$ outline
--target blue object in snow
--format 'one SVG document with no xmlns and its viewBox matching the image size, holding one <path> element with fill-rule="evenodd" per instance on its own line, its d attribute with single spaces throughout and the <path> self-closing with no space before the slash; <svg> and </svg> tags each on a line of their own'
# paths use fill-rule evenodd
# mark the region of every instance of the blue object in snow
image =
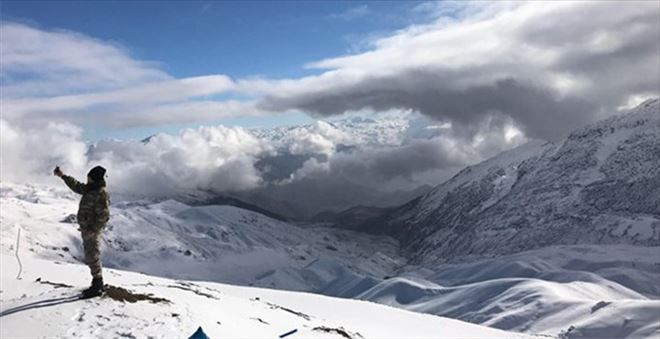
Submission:
<svg viewBox="0 0 660 339">
<path fill-rule="evenodd" d="M 201 326 L 197 328 L 197 331 L 188 339 L 210 339 L 204 332 Z"/>
</svg>

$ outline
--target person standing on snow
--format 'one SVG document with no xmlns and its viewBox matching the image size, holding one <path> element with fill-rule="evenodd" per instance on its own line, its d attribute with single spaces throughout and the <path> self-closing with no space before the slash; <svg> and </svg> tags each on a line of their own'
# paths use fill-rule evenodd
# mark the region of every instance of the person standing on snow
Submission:
<svg viewBox="0 0 660 339">
<path fill-rule="evenodd" d="M 90 287 L 82 292 L 82 298 L 90 298 L 101 295 L 104 290 L 100 249 L 100 243 L 103 230 L 109 219 L 109 206 L 110 204 L 109 195 L 106 190 L 106 183 L 104 178 L 106 170 L 100 166 L 96 166 L 89 171 L 86 184 L 79 182 L 74 178 L 63 173 L 58 166 L 54 169 L 54 174 L 63 179 L 66 185 L 74 192 L 82 195 L 79 206 L 77 217 L 83 243 L 84 253 L 84 262 L 89 266 L 93 279 Z"/>
</svg>

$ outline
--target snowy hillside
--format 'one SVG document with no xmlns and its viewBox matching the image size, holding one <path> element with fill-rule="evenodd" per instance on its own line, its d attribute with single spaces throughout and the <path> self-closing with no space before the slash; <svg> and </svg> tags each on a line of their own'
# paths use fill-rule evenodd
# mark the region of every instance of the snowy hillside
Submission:
<svg viewBox="0 0 660 339">
<path fill-rule="evenodd" d="M 305 291 L 318 291 L 337 277 L 350 280 L 371 277 L 378 279 L 392 274 L 393 270 L 406 262 L 398 256 L 398 244 L 392 238 L 308 225 L 303 228 L 283 222 L 249 211 L 230 206 L 190 206 L 171 200 L 156 203 L 145 201 L 114 202 L 111 211 L 111 219 L 105 233 L 104 263 L 108 266 L 167 277 L 204 280 Z M 77 196 L 64 187 L 29 186 L 1 183 L 0 188 L 0 199 L 2 206 L 0 217 L 1 238 L 0 243 L 3 253 L 8 253 L 15 243 L 18 230 L 22 229 L 22 247 L 41 258 L 72 262 L 77 262 L 83 252 L 73 214 L 77 209 Z"/>
<path fill-rule="evenodd" d="M 188 337 L 201 325 L 210 338 L 271 338 L 298 329 L 290 338 L 397 338 L 411 336 L 422 338 L 452 337 L 526 338 L 531 336 L 498 330 L 450 319 L 410 312 L 366 302 L 325 297 L 319 295 L 208 283 L 199 280 L 236 282 L 242 284 L 308 290 L 324 286 L 331 280 L 358 281 L 368 279 L 357 274 L 380 276 L 390 272 L 401 263 L 396 256 L 396 243 L 391 239 L 309 226 L 303 228 L 283 223 L 252 212 L 228 206 L 191 207 L 174 201 L 121 203 L 112 207 L 112 218 L 104 237 L 104 262 L 106 266 L 177 278 L 173 280 L 140 273 L 106 268 L 105 281 L 112 286 L 103 298 L 82 301 L 71 298 L 89 283 L 88 268 L 78 262 L 82 252 L 79 236 L 70 213 L 76 209 L 76 197 L 62 188 L 2 184 L 0 194 L 2 210 L 0 217 L 1 236 L 0 337 L 29 337 L 46 335 L 60 337 Z M 17 241 L 22 267 L 21 280 L 15 279 L 20 267 L 14 257 Z"/>
<path fill-rule="evenodd" d="M 181 283 L 153 277 L 158 276 L 205 286 L 200 280 L 315 292 L 333 296 L 362 299 L 419 312 L 434 314 L 515 332 L 553 336 L 567 333 L 572 326 L 571 337 L 587 337 L 617 328 L 620 337 L 649 337 L 660 328 L 660 306 L 657 301 L 660 291 L 656 283 L 660 278 L 658 248 L 624 247 L 575 247 L 551 248 L 473 263 L 420 266 L 410 265 L 399 254 L 398 242 L 386 236 L 371 236 L 350 231 L 330 229 L 313 225 L 292 225 L 230 206 L 189 206 L 172 200 L 155 203 L 144 201 L 114 203 L 112 217 L 104 238 L 104 264 L 109 267 L 152 275 L 147 276 L 113 270 L 107 277 L 108 283 L 142 293 L 150 292 L 146 281 L 160 281 L 171 288 L 158 289 L 157 297 L 185 299 L 185 295 L 175 297 Z M 77 265 L 82 252 L 79 236 L 69 212 L 76 210 L 76 196 L 61 187 L 28 186 L 3 183 L 0 187 L 0 244 L 3 255 L 3 275 L 7 275 L 2 290 L 3 310 L 35 300 L 39 297 L 54 298 L 69 290 L 57 289 L 54 295 L 48 286 L 32 283 L 38 277 L 53 282 L 82 287 L 88 283 L 87 268 Z M 21 257 L 27 274 L 42 266 L 75 267 L 76 273 L 67 275 L 36 273 L 20 282 L 13 280 L 17 271 L 14 254 L 19 228 Z M 137 282 L 123 277 L 142 277 Z M 339 324 L 352 332 L 343 320 Z M 178 309 L 170 313 L 185 314 Z"/>
<path fill-rule="evenodd" d="M 564 336 L 570 338 L 656 338 L 660 333 L 660 288 L 657 283 L 660 279 L 660 247 L 602 246 L 572 246 L 552 247 L 471 263 L 439 265 L 427 270 L 416 270 L 360 290 L 349 291 L 342 296 L 374 301 L 410 310 L 449 317 L 506 330 Z"/>
<path fill-rule="evenodd" d="M 446 318 L 410 312 L 366 302 L 325 297 L 318 295 L 225 285 L 201 281 L 226 281 L 242 284 L 305 290 L 315 290 L 341 281 L 348 285 L 369 281 L 377 282 L 403 263 L 396 253 L 398 247 L 393 239 L 311 226 L 298 227 L 230 206 L 191 207 L 174 201 L 151 203 L 144 201 L 116 203 L 112 209 L 112 218 L 104 237 L 104 262 L 106 266 L 130 270 L 106 269 L 105 280 L 111 287 L 104 298 L 81 301 L 70 298 L 89 283 L 88 268 L 78 262 L 82 252 L 79 235 L 70 212 L 76 210 L 76 196 L 60 187 L 31 186 L 2 183 L 0 189 L 1 264 L 0 305 L 0 336 L 29 338 L 45 334 L 60 337 L 188 337 L 201 325 L 210 338 L 271 338 L 298 329 L 290 338 L 396 338 L 412 336 L 422 338 L 455 337 L 474 338 L 526 338 L 531 336 L 489 328 Z M 22 267 L 21 280 L 15 279 L 19 268 L 14 256 L 17 240 Z"/>
<path fill-rule="evenodd" d="M 449 261 L 464 261 L 555 245 L 590 244 L 625 244 L 645 246 L 660 246 L 660 112 L 658 99 L 645 102 L 628 114 L 611 118 L 576 131 L 559 144 L 532 142 L 465 169 L 450 180 L 438 186 L 431 192 L 401 207 L 371 226 L 372 231 L 384 231 L 400 239 L 413 260 L 417 262 L 435 263 Z"/>
<path fill-rule="evenodd" d="M 531 337 L 440 317 L 415 313 L 367 302 L 339 299 L 310 294 L 225 285 L 214 283 L 173 280 L 109 269 L 106 274 L 109 285 L 125 289 L 110 288 L 104 297 L 87 300 L 76 300 L 72 298 L 89 279 L 86 266 L 23 258 L 24 271 L 21 280 L 15 279 L 18 266 L 13 258 L 3 253 L 0 258 L 3 269 L 0 282 L 1 295 L 0 336 L 4 338 L 65 337 L 134 338 L 187 338 L 200 326 L 212 338 L 274 338 L 297 329 L 289 338 L 400 338 L 404 337 L 427 338 L 527 338 Z"/>
</svg>

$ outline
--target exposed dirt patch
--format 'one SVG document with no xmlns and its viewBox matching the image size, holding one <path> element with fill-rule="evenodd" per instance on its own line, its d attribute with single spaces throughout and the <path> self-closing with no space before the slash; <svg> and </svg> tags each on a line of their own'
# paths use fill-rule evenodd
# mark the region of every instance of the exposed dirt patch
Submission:
<svg viewBox="0 0 660 339">
<path fill-rule="evenodd" d="M 168 299 L 156 297 L 151 294 L 145 294 L 135 293 L 123 288 L 115 286 L 109 285 L 105 285 L 105 292 L 104 297 L 110 298 L 118 301 L 134 303 L 138 301 L 148 301 L 152 303 L 172 303 Z"/>
</svg>

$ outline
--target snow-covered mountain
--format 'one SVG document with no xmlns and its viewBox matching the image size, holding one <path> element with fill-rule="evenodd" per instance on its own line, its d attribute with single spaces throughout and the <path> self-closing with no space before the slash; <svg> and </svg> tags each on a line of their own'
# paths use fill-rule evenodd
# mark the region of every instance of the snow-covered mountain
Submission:
<svg viewBox="0 0 660 339">
<path fill-rule="evenodd" d="M 374 285 L 404 265 L 395 240 L 384 236 L 372 236 L 344 230 L 329 229 L 315 225 L 292 225 L 256 213 L 231 206 L 190 206 L 172 200 L 155 203 L 146 201 L 124 202 L 113 205 L 111 221 L 105 231 L 103 256 L 106 283 L 113 286 L 103 298 L 81 301 L 72 299 L 89 281 L 88 268 L 80 263 L 82 250 L 75 218 L 69 213 L 76 210 L 77 197 L 65 188 L 0 183 L 0 257 L 1 261 L 0 296 L 0 336 L 5 337 L 30 337 L 47 335 L 58 337 L 188 337 L 200 326 L 212 338 L 270 338 L 298 329 L 291 338 L 396 338 L 404 337 L 435 338 L 441 337 L 530 338 L 537 336 L 504 331 L 446 318 L 410 312 L 363 301 L 331 298 L 313 294 L 226 285 L 209 281 L 331 293 L 334 286 Z M 21 269 L 15 257 L 15 253 L 21 259 Z M 15 279 L 20 270 L 21 280 Z"/>
<path fill-rule="evenodd" d="M 369 300 L 410 310 L 449 317 L 507 330 L 528 333 L 539 333 L 566 338 L 656 338 L 660 333 L 660 288 L 657 283 L 660 279 L 660 248 L 623 245 L 574 245 L 570 246 L 554 246 L 470 263 L 442 264 L 409 270 L 396 278 L 388 279 L 374 285 L 344 291 L 340 296 Z"/>
<path fill-rule="evenodd" d="M 604 121 L 573 133 L 560 144 L 533 142 L 466 169 L 431 192 L 385 214 L 367 230 L 388 234 L 373 235 L 330 227 L 322 223 L 290 223 L 217 201 L 198 206 L 173 200 L 116 199 L 104 240 L 104 265 L 110 268 L 105 279 L 112 285 L 170 300 L 170 304 L 124 303 L 109 298 L 24 309 L 21 305 L 70 295 L 72 287 L 55 288 L 46 282 L 82 287 L 88 283 L 87 268 L 79 264 L 82 251 L 74 217 L 78 197 L 64 187 L 0 183 L 0 249 L 2 260 L 1 311 L 22 310 L 1 316 L 2 337 L 47 333 L 59 336 L 189 336 L 200 324 L 213 337 L 273 337 L 296 327 L 301 337 L 406 337 L 501 337 L 532 336 L 570 338 L 618 337 L 649 338 L 660 336 L 660 247 L 658 243 L 658 181 L 660 115 L 657 100 L 645 103 L 632 113 Z M 301 291 L 371 301 L 404 309 L 467 321 L 473 325 L 434 316 L 411 313 L 362 301 L 335 299 L 309 294 L 224 285 L 220 283 Z M 369 219 L 378 209 L 360 207 L 337 215 L 335 221 Z M 15 280 L 16 264 L 13 257 L 19 233 L 24 280 Z M 34 324 L 47 315 L 53 320 Z"/>
<path fill-rule="evenodd" d="M 534 141 L 465 169 L 427 194 L 362 224 L 361 229 L 380 234 L 390 234 L 401 241 L 403 255 L 410 261 L 397 277 L 372 285 L 362 285 L 343 290 L 339 295 L 370 300 L 412 310 L 442 315 L 505 329 L 535 333 L 549 333 L 565 337 L 658 337 L 660 331 L 660 228 L 660 111 L 657 99 L 645 102 L 628 114 L 611 118 L 576 131 L 558 144 Z"/>
<path fill-rule="evenodd" d="M 430 192 L 387 214 L 370 225 L 370 231 L 390 233 L 400 240 L 412 261 L 428 263 L 463 261 L 507 254 L 554 245 L 595 244 L 626 244 L 642 246 L 660 246 L 660 112 L 658 99 L 646 101 L 628 114 L 610 118 L 573 132 L 564 140 L 556 144 L 544 142 L 532 142 L 465 169 Z"/>
<path fill-rule="evenodd" d="M 660 277 L 658 248 L 592 246 L 554 247 L 471 263 L 421 266 L 411 265 L 399 254 L 398 242 L 386 236 L 373 236 L 307 224 L 293 225 L 231 206 L 190 206 L 174 201 L 152 202 L 139 201 L 113 204 L 111 221 L 104 238 L 104 263 L 106 267 L 150 274 L 138 275 L 111 269 L 106 282 L 134 291 L 177 300 L 175 309 L 149 309 L 145 314 L 155 317 L 171 314 L 186 315 L 186 331 L 200 324 L 207 329 L 213 322 L 194 323 L 205 317 L 189 304 L 187 288 L 224 290 L 241 288 L 197 282 L 210 281 L 315 292 L 347 298 L 362 299 L 419 312 L 435 314 L 531 335 L 578 337 L 592 337 L 597 333 L 616 333 L 618 337 L 651 337 L 660 331 L 657 281 Z M 82 251 L 78 233 L 70 213 L 76 209 L 76 197 L 65 189 L 3 183 L 0 196 L 0 216 L 3 283 L 1 297 L 3 311 L 37 300 L 48 300 L 70 293 L 71 289 L 57 289 L 32 282 L 38 277 L 47 281 L 82 287 L 88 283 L 87 268 L 79 264 Z M 66 305 L 61 314 L 89 313 L 93 308 L 125 309 L 132 316 L 142 314 L 142 309 L 109 301 L 97 304 Z M 342 317 L 339 322 L 322 326 L 329 328 L 343 328 L 350 332 L 377 324 L 378 330 L 359 330 L 360 334 L 375 333 L 380 338 L 381 321 L 365 319 L 362 326 L 349 327 Z M 21 232 L 19 252 L 27 278 L 21 281 L 14 280 L 17 267 L 13 257 L 19 228 Z M 86 320 L 68 327 L 58 327 L 55 333 L 92 331 Z M 256 325 L 255 317 L 273 324 L 260 310 L 232 321 Z M 158 330 L 141 324 L 147 320 L 138 317 L 134 336 Z M 216 332 L 236 336 L 264 336 L 264 332 L 236 331 Z M 11 322 L 12 331 L 29 319 L 15 320 L 8 316 L 0 319 Z M 392 332 L 400 336 L 407 322 L 396 321 Z M 420 327 L 419 337 L 444 337 Z M 108 325 L 95 333 L 106 334 L 117 329 Z M 45 314 L 35 310 L 26 314 L 31 318 Z M 300 327 L 299 323 L 287 321 L 283 327 Z M 301 310 L 288 303 L 278 304 L 290 309 Z M 124 315 L 120 312 L 112 312 L 111 320 Z M 212 310 L 223 307 L 201 303 Z M 281 291 L 283 298 L 298 298 Z M 75 267 L 75 274 L 61 267 Z M 176 280 L 159 279 L 153 276 L 168 277 Z M 241 294 L 256 291 L 245 288 Z M 307 308 L 305 314 L 318 314 Z M 263 331 L 272 331 L 274 327 L 264 327 Z M 236 302 L 248 302 L 246 297 Z M 46 323 L 50 329 L 56 323 Z"/>
<path fill-rule="evenodd" d="M 398 243 L 392 238 L 324 227 L 311 224 L 300 227 L 247 210 L 224 205 L 191 206 L 172 200 L 159 202 L 133 201 L 114 203 L 111 210 L 111 219 L 105 233 L 104 265 L 171 278 L 204 280 L 293 290 L 318 292 L 334 279 L 361 279 L 367 276 L 379 279 L 391 275 L 394 270 L 406 262 L 398 255 Z M 6 254 L 15 243 L 18 230 L 22 229 L 22 247 L 40 258 L 78 263 L 82 252 L 75 216 L 70 214 L 76 211 L 78 197 L 65 187 L 26 186 L 3 183 L 0 187 L 0 197 L 2 204 L 0 246 Z"/>
</svg>

